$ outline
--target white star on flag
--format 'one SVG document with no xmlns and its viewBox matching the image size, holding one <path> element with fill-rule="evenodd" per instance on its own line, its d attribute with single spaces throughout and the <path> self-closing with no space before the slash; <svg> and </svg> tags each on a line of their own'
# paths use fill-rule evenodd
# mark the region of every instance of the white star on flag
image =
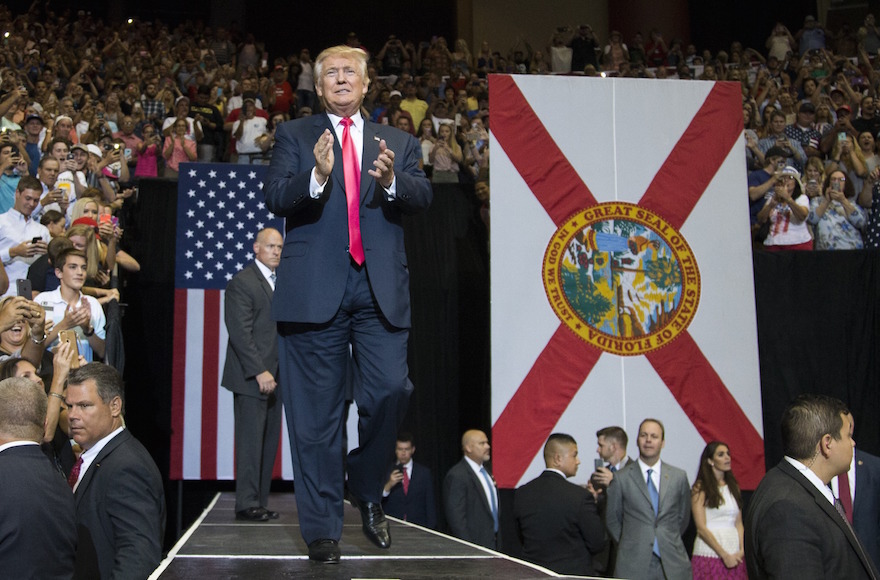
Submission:
<svg viewBox="0 0 880 580">
<path fill-rule="evenodd" d="M 267 225 L 283 231 L 282 220 L 267 212 L 262 199 L 261 187 L 267 168 L 255 166 L 246 172 L 230 170 L 228 165 L 193 163 L 180 173 L 178 204 L 176 266 L 176 288 L 224 290 L 227 282 L 254 257 L 250 250 L 255 233 Z M 227 188 L 230 179 L 234 187 Z"/>
</svg>

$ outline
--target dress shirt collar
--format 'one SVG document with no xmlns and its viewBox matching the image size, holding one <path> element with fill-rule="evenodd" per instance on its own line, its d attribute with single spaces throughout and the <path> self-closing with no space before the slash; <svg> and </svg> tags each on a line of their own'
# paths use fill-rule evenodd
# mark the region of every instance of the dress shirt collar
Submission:
<svg viewBox="0 0 880 580">
<path fill-rule="evenodd" d="M 629 460 L 629 456 L 625 456 L 616 464 L 611 464 L 608 466 L 609 468 L 613 466 L 617 471 L 619 471 L 624 467 L 626 466 Z"/>
<path fill-rule="evenodd" d="M 851 499 L 854 503 L 855 499 L 856 483 L 856 455 L 854 451 L 850 467 L 847 473 L 850 491 Z M 840 498 L 839 487 L 839 480 L 838 476 L 832 477 L 831 487 L 834 497 Z"/>
<path fill-rule="evenodd" d="M 274 271 L 269 269 L 267 266 L 258 260 L 255 260 L 255 263 L 259 270 L 270 286 L 274 292 L 275 286 L 271 278 Z"/>
<path fill-rule="evenodd" d="M 553 468 L 545 468 L 544 472 L 549 472 L 557 474 L 563 477 L 563 479 L 567 479 L 567 476 L 561 471 L 557 469 Z"/>
<path fill-rule="evenodd" d="M 822 495 L 834 506 L 835 497 L 830 489 L 812 470 L 802 463 L 791 457 L 785 455 L 784 459 L 802 474 L 813 486 L 817 488 Z"/>
<path fill-rule="evenodd" d="M 38 442 L 23 440 L 19 440 L 15 441 L 11 441 L 0 446 L 0 453 L 8 449 L 15 447 L 26 446 L 31 445 L 35 445 L 39 446 Z"/>
<path fill-rule="evenodd" d="M 647 484 L 647 473 L 648 469 L 652 469 L 652 477 L 659 492 L 659 486 L 661 470 L 661 461 L 658 460 L 653 466 L 648 466 L 640 457 L 637 461 L 642 474 L 642 481 Z"/>
<path fill-rule="evenodd" d="M 364 128 L 365 121 L 360 112 L 358 112 L 351 116 L 353 127 L 362 133 Z M 334 129 L 339 127 L 340 135 L 342 130 L 340 124 L 343 117 L 327 112 L 327 115 Z"/>
<path fill-rule="evenodd" d="M 26 216 L 14 207 L 12 207 L 7 212 L 11 218 L 16 220 L 26 222 L 29 220 L 29 216 Z"/>
<path fill-rule="evenodd" d="M 81 454 L 82 461 L 82 465 L 80 470 L 79 477 L 74 487 L 74 492 L 75 492 L 79 484 L 99 453 L 111 440 L 122 432 L 125 427 L 121 426 L 100 440 L 90 448 Z"/>
<path fill-rule="evenodd" d="M 473 471 L 479 475 L 483 466 L 482 464 L 478 464 L 467 456 L 464 456 L 464 458 Z"/>
</svg>

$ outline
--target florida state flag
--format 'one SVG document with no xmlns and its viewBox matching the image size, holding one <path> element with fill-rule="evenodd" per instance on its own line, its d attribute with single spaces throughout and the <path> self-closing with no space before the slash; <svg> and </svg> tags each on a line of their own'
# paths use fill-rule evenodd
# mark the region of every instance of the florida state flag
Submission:
<svg viewBox="0 0 880 580">
<path fill-rule="evenodd" d="M 499 487 L 513 488 L 537 475 L 544 467 L 541 450 L 551 432 L 567 432 L 579 440 L 582 465 L 576 480 L 585 483 L 591 471 L 596 430 L 618 424 L 630 435 L 628 454 L 635 459 L 638 424 L 648 416 L 664 422 L 667 442 L 661 458 L 695 475 L 705 442 L 721 439 L 730 446 L 735 474 L 744 489 L 754 489 L 764 473 L 762 417 L 740 89 L 739 83 L 500 75 L 490 77 L 492 173 L 492 370 L 493 470 Z"/>
</svg>

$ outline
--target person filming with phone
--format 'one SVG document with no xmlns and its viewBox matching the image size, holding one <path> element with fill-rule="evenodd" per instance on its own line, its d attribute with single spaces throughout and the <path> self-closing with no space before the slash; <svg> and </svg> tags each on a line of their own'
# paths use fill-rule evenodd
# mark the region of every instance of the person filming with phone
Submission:
<svg viewBox="0 0 880 580">
<path fill-rule="evenodd" d="M 22 176 L 15 193 L 15 200 L 12 208 L 0 215 L 0 258 L 1 259 L 10 283 L 3 296 L 14 295 L 16 291 L 16 280 L 26 279 L 29 267 L 41 255 L 45 254 L 50 237 L 48 229 L 37 221 L 30 219 L 38 204 L 43 192 L 43 187 L 39 180 L 30 176 Z"/>
<path fill-rule="evenodd" d="M 47 318 L 51 318 L 53 325 L 46 338 L 48 348 L 53 348 L 64 331 L 74 331 L 79 354 L 88 362 L 93 361 L 95 355 L 102 359 L 105 351 L 105 316 L 102 308 L 96 299 L 83 295 L 81 290 L 86 280 L 86 253 L 74 248 L 68 248 L 59 252 L 55 262 L 55 272 L 61 284 L 58 289 L 38 294 L 33 300 L 45 309 Z"/>
<path fill-rule="evenodd" d="M 843 171 L 837 170 L 830 173 L 827 179 L 821 196 L 810 199 L 810 210 L 807 221 L 815 228 L 814 248 L 818 250 L 853 249 L 862 249 L 864 245 L 861 232 L 867 223 L 866 211 L 855 203 L 856 190 Z"/>
</svg>

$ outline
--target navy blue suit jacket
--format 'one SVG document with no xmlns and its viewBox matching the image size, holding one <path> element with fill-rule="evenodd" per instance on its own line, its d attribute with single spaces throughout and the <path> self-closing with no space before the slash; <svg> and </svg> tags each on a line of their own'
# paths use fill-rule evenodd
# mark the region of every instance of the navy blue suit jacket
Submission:
<svg viewBox="0 0 880 580">
<path fill-rule="evenodd" d="M 880 458 L 864 452 L 857 448 L 855 452 L 856 472 L 855 501 L 853 507 L 853 526 L 866 551 L 873 561 L 875 567 L 880 567 Z"/>
<path fill-rule="evenodd" d="M 286 234 L 273 305 L 273 316 L 277 321 L 321 324 L 332 319 L 341 304 L 349 271 L 347 211 L 341 146 L 334 133 L 334 165 L 332 173 L 319 199 L 310 197 L 309 186 L 312 170 L 315 166 L 314 146 L 325 129 L 334 130 L 326 113 L 282 123 L 276 130 L 273 156 L 264 187 L 267 207 L 277 215 L 286 218 Z M 430 183 L 419 168 L 420 144 L 413 136 L 394 128 L 365 121 L 364 129 L 359 212 L 366 267 L 373 293 L 384 316 L 396 328 L 410 327 L 409 277 L 402 222 L 403 214 L 424 210 L 431 203 L 433 192 Z M 379 155 L 379 139 L 383 139 L 395 155 L 396 197 L 392 199 L 368 172 Z"/>
<path fill-rule="evenodd" d="M 421 464 L 413 462 L 412 473 L 407 494 L 404 494 L 402 482 L 392 488 L 388 497 L 383 498 L 382 502 L 384 511 L 388 515 L 402 519 L 406 516 L 406 521 L 434 529 L 436 525 L 436 508 L 432 475 L 430 469 Z"/>
</svg>

